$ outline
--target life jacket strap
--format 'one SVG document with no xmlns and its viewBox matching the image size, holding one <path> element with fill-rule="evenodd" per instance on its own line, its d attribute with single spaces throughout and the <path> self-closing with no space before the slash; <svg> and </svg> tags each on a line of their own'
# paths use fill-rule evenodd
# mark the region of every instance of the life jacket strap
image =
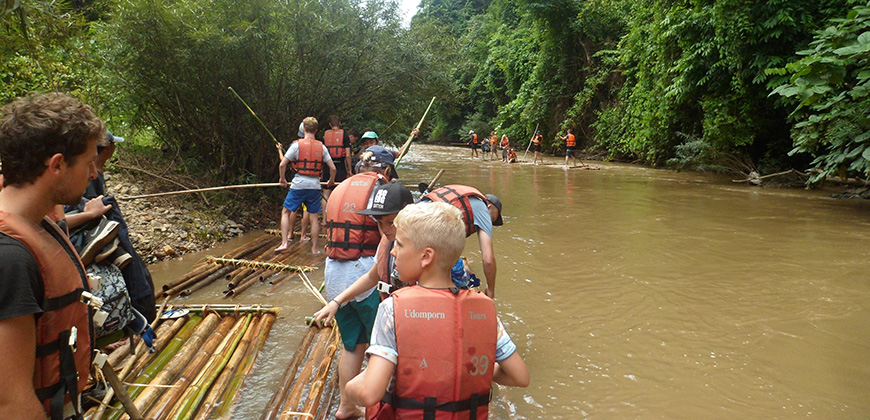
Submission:
<svg viewBox="0 0 870 420">
<path fill-rule="evenodd" d="M 69 344 L 71 332 L 68 330 L 59 334 L 58 339 L 50 343 L 39 347 L 45 347 L 50 345 L 54 345 L 59 355 L 60 378 L 59 382 L 37 390 L 35 392 L 39 400 L 49 400 L 50 408 L 50 416 L 51 420 L 63 420 L 63 410 L 66 396 L 68 395 L 73 406 L 75 414 L 74 418 L 81 419 L 81 411 L 77 395 L 77 391 L 78 373 L 75 364 L 74 352 L 72 348 Z"/>
<path fill-rule="evenodd" d="M 395 392 L 386 394 L 382 400 L 383 403 L 388 404 L 398 409 L 417 410 L 424 410 L 424 419 L 435 419 L 435 411 L 454 412 L 458 412 L 471 411 L 470 419 L 475 419 L 477 410 L 481 406 L 488 405 L 491 400 L 492 395 L 491 391 L 484 396 L 476 393 L 471 395 L 468 399 L 457 401 L 453 401 L 437 402 L 435 397 L 427 397 L 422 401 L 410 398 L 399 397 Z M 431 412 L 431 417 L 428 416 Z"/>
</svg>

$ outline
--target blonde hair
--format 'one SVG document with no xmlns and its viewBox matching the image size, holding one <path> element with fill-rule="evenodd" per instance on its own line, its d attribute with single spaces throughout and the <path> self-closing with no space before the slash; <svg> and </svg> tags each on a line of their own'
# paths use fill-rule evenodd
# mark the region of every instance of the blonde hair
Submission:
<svg viewBox="0 0 870 420">
<path fill-rule="evenodd" d="M 318 128 L 318 122 L 316 118 L 312 117 L 306 117 L 303 121 L 302 123 L 304 128 L 304 132 L 315 133 L 317 133 L 316 132 Z"/>
<path fill-rule="evenodd" d="M 436 251 L 438 265 L 443 268 L 448 269 L 453 266 L 463 251 L 465 243 L 465 227 L 460 210 L 449 204 L 441 202 L 424 202 L 407 206 L 398 214 L 393 222 L 397 229 L 403 229 L 403 234 L 415 247 L 420 249 L 430 247 Z"/>
</svg>

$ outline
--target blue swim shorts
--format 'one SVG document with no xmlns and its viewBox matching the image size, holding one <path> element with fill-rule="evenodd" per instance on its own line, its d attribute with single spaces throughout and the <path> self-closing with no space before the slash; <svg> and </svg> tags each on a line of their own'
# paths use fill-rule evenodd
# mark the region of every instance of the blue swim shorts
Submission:
<svg viewBox="0 0 870 420">
<path fill-rule="evenodd" d="M 294 213 L 304 202 L 308 212 L 313 213 L 321 213 L 321 191 L 313 189 L 298 190 L 294 189 L 290 189 L 283 204 L 284 208 Z"/>
</svg>

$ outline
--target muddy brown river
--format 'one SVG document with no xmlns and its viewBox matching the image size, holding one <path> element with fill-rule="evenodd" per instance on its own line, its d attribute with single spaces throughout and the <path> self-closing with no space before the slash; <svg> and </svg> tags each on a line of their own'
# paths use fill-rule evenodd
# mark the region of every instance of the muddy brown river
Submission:
<svg viewBox="0 0 870 420">
<path fill-rule="evenodd" d="M 498 266 L 496 301 L 500 316 L 531 371 L 531 385 L 525 389 L 495 387 L 491 419 L 735 419 L 807 418 L 824 419 L 867 419 L 870 411 L 870 203 L 859 200 L 833 200 L 823 191 L 765 189 L 736 184 L 721 176 L 660 170 L 609 163 L 590 163 L 600 170 L 562 169 L 562 159 L 548 157 L 542 166 L 469 160 L 469 149 L 416 145 L 398 168 L 403 183 L 428 181 L 442 168 L 447 170 L 440 183 L 464 183 L 498 195 L 503 203 L 504 226 L 494 228 L 494 243 Z M 270 303 L 284 307 L 233 418 L 257 419 L 305 331 L 301 321 L 320 307 L 301 284 L 287 284 L 268 297 L 265 286 L 251 289 L 235 300 L 242 303 Z M 158 284 L 173 280 L 200 257 L 196 256 L 152 266 Z M 187 299 L 190 303 L 225 302 L 216 284 Z M 483 274 L 475 236 L 470 237 L 465 252 L 477 274 Z M 204 254 L 217 255 L 259 235 L 251 234 Z M 321 269 L 310 278 L 320 284 Z"/>
</svg>

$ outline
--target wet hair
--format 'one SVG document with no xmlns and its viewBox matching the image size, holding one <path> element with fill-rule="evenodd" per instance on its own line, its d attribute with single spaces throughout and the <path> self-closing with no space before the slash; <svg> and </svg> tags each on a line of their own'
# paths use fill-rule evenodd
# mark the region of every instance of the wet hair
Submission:
<svg viewBox="0 0 870 420">
<path fill-rule="evenodd" d="M 60 92 L 34 93 L 17 99 L 6 105 L 0 111 L 0 159 L 5 177 L 4 186 L 18 186 L 34 183 L 47 169 L 46 161 L 57 153 L 61 153 L 69 164 L 75 164 L 77 158 L 87 151 L 90 141 L 100 142 L 105 135 L 106 127 L 102 120 L 98 118 L 92 108 L 73 97 Z"/>
<path fill-rule="evenodd" d="M 465 243 L 465 226 L 460 210 L 449 204 L 441 202 L 423 202 L 413 205 L 409 205 L 399 212 L 393 223 L 397 229 L 402 229 L 405 237 L 417 248 L 432 247 L 438 256 L 437 264 L 446 270 L 453 266 L 463 251 Z"/>
<path fill-rule="evenodd" d="M 335 115 L 331 115 L 330 118 L 330 126 L 333 127 L 337 127 L 341 125 L 341 122 L 339 116 Z"/>
<path fill-rule="evenodd" d="M 316 133 L 318 128 L 318 122 L 316 118 L 312 117 L 306 117 L 303 121 L 302 123 L 304 127 L 304 131 L 307 132 L 312 133 Z"/>
</svg>

